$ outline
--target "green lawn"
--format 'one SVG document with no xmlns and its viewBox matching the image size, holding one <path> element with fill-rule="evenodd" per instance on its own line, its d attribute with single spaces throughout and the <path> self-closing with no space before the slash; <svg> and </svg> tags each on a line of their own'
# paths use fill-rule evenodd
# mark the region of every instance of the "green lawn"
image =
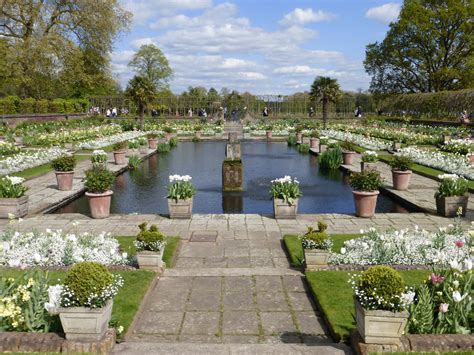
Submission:
<svg viewBox="0 0 474 355">
<path fill-rule="evenodd" d="M 13 175 L 22 177 L 26 179 L 30 179 L 44 174 L 49 172 L 53 170 L 50 163 L 48 163 L 39 166 L 24 170 L 20 172 L 12 174 Z M 84 155 L 76 155 L 77 162 L 79 162 L 90 159 L 90 156 Z"/>
<path fill-rule="evenodd" d="M 356 325 L 355 320 L 353 298 L 352 290 L 348 282 L 350 276 L 347 271 L 318 271 L 314 272 L 306 272 L 306 279 L 315 298 L 320 306 L 322 311 L 338 341 L 342 339 L 344 340 L 348 339 L 350 332 Z M 419 285 L 429 274 L 429 270 L 404 270 L 400 272 L 407 285 Z"/>
<path fill-rule="evenodd" d="M 301 243 L 297 235 L 284 235 L 283 239 L 290 258 L 291 265 L 295 267 L 302 267 L 304 258 L 303 249 Z M 339 252 L 345 241 L 356 238 L 362 236 L 359 234 L 331 234 L 330 237 L 332 239 L 333 243 L 332 251 Z"/>
</svg>

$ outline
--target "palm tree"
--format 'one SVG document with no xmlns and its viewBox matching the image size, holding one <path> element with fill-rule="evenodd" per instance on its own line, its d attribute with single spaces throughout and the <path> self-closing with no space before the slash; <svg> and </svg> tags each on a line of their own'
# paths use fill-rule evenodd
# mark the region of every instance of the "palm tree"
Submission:
<svg viewBox="0 0 474 355">
<path fill-rule="evenodd" d="M 324 77 L 320 76 L 316 77 L 311 87 L 310 95 L 312 99 L 316 100 L 319 99 L 322 103 L 323 120 L 324 128 L 325 129 L 327 128 L 328 110 L 328 106 L 329 102 L 335 102 L 341 93 L 339 85 L 337 82 L 337 79 L 332 79 L 329 77 Z"/>
<path fill-rule="evenodd" d="M 141 76 L 134 76 L 129 82 L 126 89 L 126 95 L 133 101 L 137 104 L 140 121 L 140 128 L 143 129 L 144 127 L 144 116 L 146 105 L 156 97 L 156 86 L 148 78 Z"/>
</svg>

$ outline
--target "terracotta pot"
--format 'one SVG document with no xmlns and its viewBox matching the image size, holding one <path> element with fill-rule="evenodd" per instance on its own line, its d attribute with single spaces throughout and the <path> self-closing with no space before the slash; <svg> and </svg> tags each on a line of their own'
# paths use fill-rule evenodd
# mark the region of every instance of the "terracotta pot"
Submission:
<svg viewBox="0 0 474 355">
<path fill-rule="evenodd" d="M 355 152 L 349 151 L 344 151 L 342 152 L 343 156 L 343 165 L 353 165 L 355 154 Z"/>
<path fill-rule="evenodd" d="M 473 154 L 469 156 L 469 161 L 472 165 L 474 162 L 474 154 Z"/>
<path fill-rule="evenodd" d="M 109 300 L 104 307 L 100 308 L 78 307 L 59 308 L 59 315 L 64 332 L 68 340 L 90 341 L 101 340 L 108 328 L 113 306 L 113 300 Z"/>
<path fill-rule="evenodd" d="M 297 213 L 298 199 L 295 199 L 294 204 L 290 205 L 282 199 L 275 199 L 274 197 L 274 214 L 276 219 L 295 219 Z"/>
<path fill-rule="evenodd" d="M 175 201 L 174 199 L 168 199 L 168 204 L 170 216 L 170 218 L 175 219 L 187 219 L 191 218 L 192 214 L 193 203 L 193 199 L 192 197 L 188 199 Z"/>
<path fill-rule="evenodd" d="M 74 171 L 66 172 L 59 171 L 55 171 L 57 181 L 58 189 L 58 190 L 63 191 L 68 191 L 72 190 Z"/>
<path fill-rule="evenodd" d="M 272 136 L 273 132 L 271 131 L 266 131 L 266 138 L 268 139 L 272 139 Z"/>
<path fill-rule="evenodd" d="M 360 163 L 361 167 L 361 171 L 370 170 L 375 171 L 377 170 L 377 166 L 376 163 L 372 162 L 362 162 Z"/>
<path fill-rule="evenodd" d="M 329 250 L 313 249 L 303 249 L 304 251 L 305 262 L 306 270 L 313 271 L 328 268 Z"/>
<path fill-rule="evenodd" d="M 160 252 L 146 251 L 141 251 L 136 253 L 138 264 L 140 269 L 155 271 L 158 271 L 164 267 L 164 263 L 162 259 L 164 251 L 164 247 Z"/>
<path fill-rule="evenodd" d="M 310 148 L 313 149 L 319 150 L 319 138 L 310 138 Z"/>
<path fill-rule="evenodd" d="M 379 191 L 368 192 L 364 191 L 353 191 L 354 200 L 355 204 L 356 216 L 365 218 L 372 217 L 375 213 L 376 204 L 378 195 L 379 195 Z"/>
<path fill-rule="evenodd" d="M 0 198 L 0 219 L 9 219 L 12 215 L 14 219 L 15 218 L 20 218 L 25 216 L 28 212 L 28 196 L 24 196 L 17 198 Z"/>
<path fill-rule="evenodd" d="M 196 133 L 195 131 L 195 137 L 200 139 L 202 135 L 202 132 L 201 131 L 197 131 Z"/>
<path fill-rule="evenodd" d="M 327 145 L 321 144 L 319 146 L 319 152 L 322 153 L 326 151 L 327 149 Z"/>
<path fill-rule="evenodd" d="M 405 328 L 408 319 L 409 313 L 405 311 L 401 312 L 394 312 L 383 310 L 368 310 L 364 309 L 357 299 L 354 299 L 356 316 L 357 328 L 358 331 L 365 343 L 370 344 L 392 344 L 399 345 L 401 337 Z"/>
<path fill-rule="evenodd" d="M 169 141 L 172 137 L 172 133 L 166 133 L 166 135 L 165 136 L 167 141 Z"/>
<path fill-rule="evenodd" d="M 88 198 L 90 210 L 92 218 L 97 219 L 107 218 L 110 214 L 110 207 L 113 191 L 108 191 L 104 193 L 94 193 L 86 192 L 85 194 Z"/>
<path fill-rule="evenodd" d="M 302 143 L 303 138 L 303 134 L 301 133 L 296 133 L 296 139 L 298 143 Z"/>
<path fill-rule="evenodd" d="M 126 163 L 126 158 L 125 160 L 126 155 L 126 151 L 124 150 L 122 151 L 115 151 L 113 152 L 114 156 L 115 164 L 118 165 L 125 165 Z"/>
<path fill-rule="evenodd" d="M 157 148 L 158 140 L 157 138 L 150 138 L 149 137 L 148 142 L 149 149 L 155 150 Z"/>
<path fill-rule="evenodd" d="M 408 170 L 406 171 L 402 171 L 392 170 L 392 174 L 393 188 L 396 190 L 407 190 L 408 188 L 412 172 L 412 171 Z"/>
<path fill-rule="evenodd" d="M 459 208 L 462 208 L 462 216 L 465 216 L 467 210 L 468 202 L 468 195 L 463 196 L 439 197 L 436 200 L 437 214 L 442 216 L 449 217 L 455 217 Z"/>
</svg>

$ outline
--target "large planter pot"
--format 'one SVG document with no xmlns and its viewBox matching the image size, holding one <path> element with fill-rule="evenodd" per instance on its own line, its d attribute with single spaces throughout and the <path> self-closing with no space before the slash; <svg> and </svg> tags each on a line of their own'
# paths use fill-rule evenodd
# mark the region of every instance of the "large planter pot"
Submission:
<svg viewBox="0 0 474 355">
<path fill-rule="evenodd" d="M 310 148 L 313 149 L 318 149 L 319 147 L 319 139 L 317 138 L 310 138 Z"/>
<path fill-rule="evenodd" d="M 58 190 L 63 191 L 68 191 L 72 190 L 74 171 L 64 172 L 56 171 L 55 173 L 56 175 Z"/>
<path fill-rule="evenodd" d="M 291 205 L 286 202 L 282 199 L 278 199 L 274 198 L 274 214 L 276 219 L 295 219 L 297 213 L 298 199 L 295 199 L 294 204 Z"/>
<path fill-rule="evenodd" d="M 301 133 L 296 133 L 296 139 L 298 143 L 302 143 L 303 139 L 303 134 Z"/>
<path fill-rule="evenodd" d="M 137 255 L 138 264 L 140 269 L 155 271 L 159 271 L 164 265 L 162 260 L 163 256 L 164 248 L 159 252 L 147 251 L 143 251 L 137 252 L 136 257 Z"/>
<path fill-rule="evenodd" d="M 169 141 L 172 137 L 172 133 L 166 133 L 165 136 L 166 140 Z"/>
<path fill-rule="evenodd" d="M 362 162 L 360 163 L 361 167 L 361 171 L 363 171 L 370 170 L 375 171 L 377 170 L 377 166 L 376 163 L 372 162 Z"/>
<path fill-rule="evenodd" d="M 472 164 L 474 164 L 474 154 L 473 154 L 469 156 L 469 162 Z"/>
<path fill-rule="evenodd" d="M 168 199 L 168 206 L 169 208 L 170 218 L 175 219 L 187 219 L 191 218 L 192 214 L 193 202 L 193 198 L 188 198 L 190 199 L 179 200 L 177 201 L 173 199 Z"/>
<path fill-rule="evenodd" d="M 149 137 L 148 142 L 149 149 L 155 150 L 157 147 L 158 143 L 158 139 L 154 138 L 150 138 Z"/>
<path fill-rule="evenodd" d="M 16 218 L 20 218 L 25 216 L 28 212 L 28 196 L 24 196 L 17 198 L 0 198 L 0 219 L 8 219 L 11 217 Z"/>
<path fill-rule="evenodd" d="M 342 152 L 343 158 L 343 165 L 353 165 L 354 159 L 356 153 L 351 151 L 344 151 Z"/>
<path fill-rule="evenodd" d="M 86 192 L 85 194 L 88 199 L 90 210 L 92 218 L 97 219 L 107 218 L 110 214 L 110 207 L 113 191 L 108 191 L 104 193 L 94 193 Z"/>
<path fill-rule="evenodd" d="M 111 316 L 113 304 L 113 300 L 109 300 L 103 308 L 73 307 L 63 308 L 59 308 L 59 314 L 62 326 L 67 339 L 70 340 L 89 341 L 94 340 L 100 340 L 106 332 Z"/>
<path fill-rule="evenodd" d="M 122 151 L 114 151 L 113 153 L 116 166 L 117 165 L 125 165 L 126 163 L 126 151 L 124 150 Z"/>
<path fill-rule="evenodd" d="M 355 305 L 357 328 L 358 331 L 365 343 L 372 344 L 400 344 L 400 340 L 406 325 L 409 313 L 405 311 L 401 312 L 394 312 L 383 310 L 367 310 L 363 308 L 356 298 L 354 301 Z"/>
<path fill-rule="evenodd" d="M 353 191 L 354 200 L 355 204 L 356 216 L 365 218 L 372 217 L 375 213 L 376 204 L 378 195 L 379 195 L 379 191 L 368 192 L 364 191 Z"/>
<path fill-rule="evenodd" d="M 303 249 L 304 251 L 306 270 L 313 271 L 322 269 L 326 269 L 328 266 L 329 252 L 328 250 L 314 249 Z"/>
<path fill-rule="evenodd" d="M 459 208 L 462 208 L 462 216 L 465 216 L 467 210 L 468 200 L 468 195 L 463 196 L 439 197 L 436 200 L 437 214 L 442 216 L 449 217 L 455 217 Z"/>
<path fill-rule="evenodd" d="M 199 139 L 201 138 L 202 134 L 202 132 L 201 131 L 197 131 L 196 133 L 195 131 L 195 137 Z"/>
<path fill-rule="evenodd" d="M 320 144 L 319 147 L 319 153 L 323 153 L 323 152 L 327 151 L 327 145 L 323 144 Z"/>
<path fill-rule="evenodd" d="M 396 190 L 407 190 L 408 188 L 412 172 L 412 171 L 408 170 L 406 171 L 402 171 L 392 170 L 392 174 L 393 188 Z"/>
<path fill-rule="evenodd" d="M 266 131 L 266 138 L 268 139 L 272 139 L 272 136 L 273 132 L 271 131 Z"/>
</svg>

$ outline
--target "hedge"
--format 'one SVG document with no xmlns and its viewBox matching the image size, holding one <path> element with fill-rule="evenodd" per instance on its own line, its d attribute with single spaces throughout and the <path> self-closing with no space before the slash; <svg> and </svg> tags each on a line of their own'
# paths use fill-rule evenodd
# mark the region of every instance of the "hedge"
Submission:
<svg viewBox="0 0 474 355">
<path fill-rule="evenodd" d="M 87 112 L 89 105 L 89 101 L 86 99 L 64 99 L 58 98 L 50 101 L 46 99 L 39 99 L 29 98 L 21 99 L 16 96 L 9 96 L 0 98 L 0 114 L 21 114 L 44 113 L 78 113 Z"/>
<path fill-rule="evenodd" d="M 467 109 L 467 113 L 474 112 L 474 89 L 467 89 L 456 91 L 445 91 L 433 93 L 422 93 L 402 94 L 389 97 L 382 102 L 381 108 L 384 113 L 399 116 L 405 115 L 417 118 L 448 118 L 457 119 L 462 111 Z"/>
</svg>

